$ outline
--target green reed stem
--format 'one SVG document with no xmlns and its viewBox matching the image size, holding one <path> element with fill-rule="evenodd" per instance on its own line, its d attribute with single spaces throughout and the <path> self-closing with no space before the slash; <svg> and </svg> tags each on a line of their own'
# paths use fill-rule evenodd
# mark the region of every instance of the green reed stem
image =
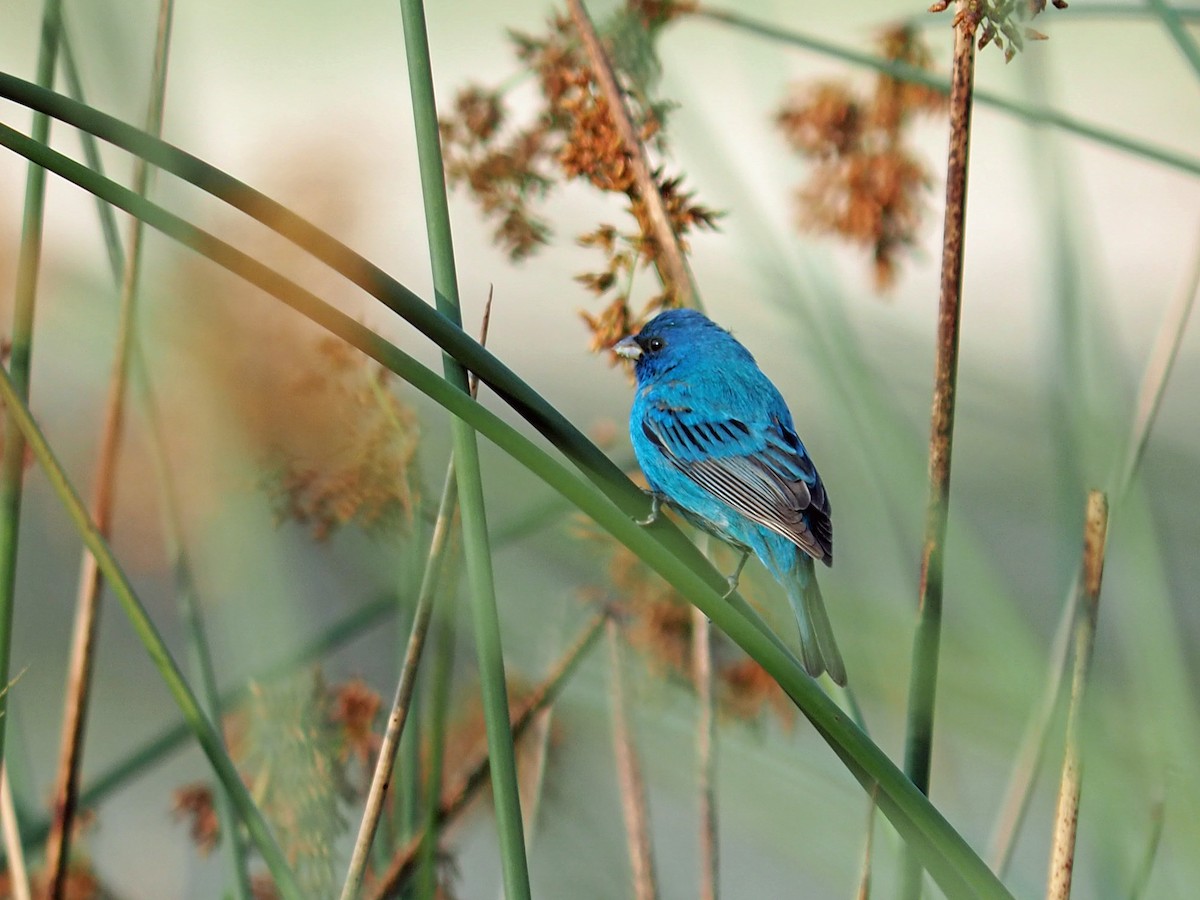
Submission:
<svg viewBox="0 0 1200 900">
<path fill-rule="evenodd" d="M 32 163 L 27 170 L 21 241 L 18 258 L 9 367 L 17 396 L 24 401 L 28 399 L 32 349 L 32 331 L 41 253 L 45 198 L 45 170 Z M 5 438 L 0 459 L 0 686 L 9 684 L 12 629 L 15 600 L 15 580 L 26 447 L 13 410 L 8 410 L 5 417 Z M 38 84 L 48 88 L 52 83 L 61 25 L 61 0 L 45 0 L 37 72 Z M 31 137 L 37 143 L 46 144 L 49 138 L 49 118 L 43 111 L 33 115 Z M 0 696 L 0 763 L 3 763 L 8 700 L 6 690 Z"/>
<path fill-rule="evenodd" d="M 465 556 L 484 715 L 490 753 L 494 805 L 506 896 L 511 900 L 530 897 L 530 890 L 500 630 L 476 434 L 468 422 L 456 416 L 451 423 Z M 437 310 L 461 329 L 461 315 L 429 48 L 422 0 L 400 0 L 415 124 L 421 180 Z M 446 381 L 465 394 L 469 393 L 467 370 L 459 360 L 446 353 L 443 360 Z"/>
</svg>

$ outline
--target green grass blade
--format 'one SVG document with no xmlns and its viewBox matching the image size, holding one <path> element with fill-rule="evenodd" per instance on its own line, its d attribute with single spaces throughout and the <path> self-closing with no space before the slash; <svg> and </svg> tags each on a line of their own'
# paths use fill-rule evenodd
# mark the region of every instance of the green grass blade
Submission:
<svg viewBox="0 0 1200 900">
<path fill-rule="evenodd" d="M 0 393 L 10 418 L 25 437 L 28 446 L 43 469 L 52 488 L 59 497 L 128 617 L 135 631 L 184 716 L 186 722 L 207 756 L 269 868 L 283 898 L 303 900 L 286 861 L 260 812 L 254 804 L 236 768 L 224 750 L 223 740 L 212 723 L 208 720 L 161 637 L 116 559 L 33 419 L 7 370 L 0 366 Z"/>
<path fill-rule="evenodd" d="M 295 671 L 296 667 L 318 658 L 357 638 L 396 612 L 397 599 L 391 595 L 375 600 L 348 614 L 314 638 L 287 654 L 283 658 L 248 677 L 246 683 L 269 681 Z M 166 728 L 97 776 L 80 792 L 80 804 L 86 808 L 97 805 L 134 779 L 145 774 L 169 755 L 182 749 L 192 735 L 191 729 L 185 720 Z M 50 827 L 49 819 L 45 817 L 31 821 L 22 830 L 22 846 L 28 850 L 45 839 Z M 250 695 L 247 686 L 223 692 L 220 699 L 220 708 L 226 711 L 244 702 Z"/>
<path fill-rule="evenodd" d="M 1071 117 L 1064 113 L 1009 99 L 985 90 L 975 91 L 975 102 L 1033 124 L 1046 124 L 1104 145 L 1196 175 L 1200 175 L 1200 159 L 1162 147 Z M 735 12 L 706 8 L 702 8 L 694 13 L 697 17 L 726 24 L 747 32 L 890 75 L 900 80 L 923 85 L 949 94 L 949 79 L 911 65 L 894 61 L 750 18 Z"/>
<path fill-rule="evenodd" d="M 17 396 L 24 400 L 29 397 L 33 317 L 41 256 L 45 195 L 45 170 L 31 163 L 27 173 L 21 242 L 18 259 L 11 343 L 10 369 Z M 9 409 L 5 418 L 5 439 L 0 462 L 0 685 L 7 685 L 9 681 L 16 570 L 25 459 L 25 442 L 17 426 L 15 412 Z M 38 83 L 47 87 L 52 83 L 61 24 L 61 0 L 45 0 L 37 73 Z M 45 113 L 35 113 L 30 135 L 44 145 L 49 139 L 49 119 Z M 3 760 L 8 700 L 6 690 L 0 696 L 0 764 Z"/>
<path fill-rule="evenodd" d="M 727 583 L 680 530 L 663 519 L 650 529 L 637 525 L 629 511 L 644 512 L 646 499 L 622 474 L 620 482 L 606 486 L 603 495 L 497 416 L 381 337 L 247 255 L 57 153 L 8 128 L 0 127 L 0 143 L 28 156 L 145 221 L 153 227 L 215 261 L 288 304 L 368 354 L 454 414 L 460 416 L 628 547 L 692 602 L 775 678 L 865 788 L 879 787 L 879 806 L 906 839 L 918 845 L 923 865 L 952 897 L 968 892 L 983 897 L 1009 897 L 1005 889 L 964 840 L 891 761 L 803 671 L 795 659 L 736 594 L 724 600 Z M 458 330 L 464 347 L 477 345 Z M 517 407 L 527 414 L 534 412 L 527 406 Z"/>
<path fill-rule="evenodd" d="M 452 422 L 453 446 L 472 616 L 491 769 L 493 797 L 506 896 L 512 900 L 530 897 L 529 880 L 499 622 L 476 434 L 468 422 L 456 416 Z M 456 271 L 424 8 L 421 0 L 400 0 L 416 133 L 421 182 L 437 309 L 461 329 L 461 318 Z M 466 395 L 469 391 L 467 370 L 450 354 L 444 356 L 445 379 Z"/>
<path fill-rule="evenodd" d="M 1195 76 L 1200 76 L 1200 49 L 1179 12 L 1172 6 L 1164 0 L 1146 0 L 1148 6 L 1160 19 L 1165 29 L 1193 70 Z"/>
</svg>

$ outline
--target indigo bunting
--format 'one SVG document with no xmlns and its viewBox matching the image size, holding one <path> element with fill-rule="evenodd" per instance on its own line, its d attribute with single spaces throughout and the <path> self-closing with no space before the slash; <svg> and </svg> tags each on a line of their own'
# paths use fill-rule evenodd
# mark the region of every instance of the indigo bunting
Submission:
<svg viewBox="0 0 1200 900">
<path fill-rule="evenodd" d="M 633 448 L 653 495 L 651 522 L 662 500 L 679 510 L 689 521 L 741 551 L 741 559 L 729 582 L 732 593 L 751 550 L 786 591 L 798 621 L 802 663 L 814 678 L 826 671 L 836 683 L 845 685 L 846 674 L 817 583 L 813 561 L 832 564 L 832 529 L 829 500 L 822 481 L 795 429 L 786 402 L 746 349 L 731 334 L 695 310 L 680 309 L 661 312 L 638 333 L 615 344 L 615 352 L 634 361 L 637 387 L 629 421 Z"/>
</svg>

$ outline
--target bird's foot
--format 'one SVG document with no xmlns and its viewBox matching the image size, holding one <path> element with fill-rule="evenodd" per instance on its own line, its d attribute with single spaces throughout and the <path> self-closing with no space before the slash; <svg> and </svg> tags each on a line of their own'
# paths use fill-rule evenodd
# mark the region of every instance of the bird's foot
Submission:
<svg viewBox="0 0 1200 900">
<path fill-rule="evenodd" d="M 741 573 L 748 559 L 749 554 L 749 550 L 744 550 L 742 556 L 734 573 L 727 577 L 728 590 L 722 595 L 722 599 L 726 599 L 732 595 L 737 589 L 740 579 Z"/>
<path fill-rule="evenodd" d="M 651 508 L 649 514 L 644 518 L 634 520 L 636 524 L 644 527 L 649 526 L 655 523 L 659 516 L 662 498 L 659 493 L 652 491 L 647 491 L 651 499 Z"/>
</svg>

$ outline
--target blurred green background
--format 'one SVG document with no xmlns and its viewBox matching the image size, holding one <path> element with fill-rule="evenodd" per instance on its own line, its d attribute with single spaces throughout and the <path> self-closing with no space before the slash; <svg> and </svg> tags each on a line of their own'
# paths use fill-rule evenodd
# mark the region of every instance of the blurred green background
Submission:
<svg viewBox="0 0 1200 900">
<path fill-rule="evenodd" d="M 974 846 L 984 849 L 1021 730 L 1044 685 L 1051 634 L 1078 561 L 1085 489 L 1110 486 L 1133 420 L 1133 401 L 1160 318 L 1200 252 L 1200 181 L 1193 175 L 979 106 L 975 112 L 968 214 L 964 315 L 932 799 Z M 923 513 L 943 183 L 935 176 L 920 244 L 886 297 L 875 292 L 866 255 L 833 239 L 797 234 L 792 191 L 805 172 L 771 121 L 792 83 L 834 77 L 868 88 L 873 73 L 708 20 L 683 18 L 662 32 L 662 95 L 680 103 L 669 124 L 671 158 L 703 202 L 726 212 L 718 231 L 693 237 L 691 260 L 709 315 L 736 332 L 783 391 L 833 498 L 839 562 L 821 583 L 875 742 L 900 757 Z M 142 329 L 186 499 L 186 525 L 223 685 L 235 686 L 343 614 L 416 577 L 424 550 L 401 534 L 367 535 L 347 526 L 322 543 L 295 522 L 277 526 L 262 483 L 269 444 L 340 424 L 296 395 L 295 382 L 320 362 L 312 327 L 154 232 L 148 236 Z M 427 298 L 432 296 L 398 5 L 210 1 L 177 5 L 163 136 L 314 220 Z M 1076 897 L 1127 897 L 1162 803 L 1164 831 L 1145 897 L 1190 897 L 1200 876 L 1200 704 L 1197 699 L 1200 336 L 1192 323 L 1130 496 L 1114 506 L 1089 713 Z M 766 714 L 756 723 L 722 719 L 718 751 L 721 878 L 727 897 L 848 897 L 856 884 L 866 809 L 858 786 L 803 720 L 790 728 Z M 572 277 L 596 262 L 572 237 L 624 214 L 614 200 L 574 183 L 555 190 L 544 206 L 556 238 L 530 261 L 509 263 L 468 199 L 451 198 L 466 330 L 473 331 L 489 287 L 496 292 L 489 347 L 585 430 L 612 435 L 611 455 L 627 461 L 628 379 L 589 350 L 580 312 L 599 305 Z M 1200 82 L 1154 16 L 1078 3 L 1038 20 L 1050 37 L 1008 64 L 990 50 L 977 61 L 980 87 L 1188 154 L 1200 146 Z M 89 485 L 116 325 L 116 301 L 90 196 L 51 177 L 35 346 L 33 410 L 80 486 Z M 555 737 L 530 855 L 536 897 L 628 897 L 626 854 L 610 744 L 607 655 L 594 650 L 556 708 Z M 22 808 L 42 809 L 52 784 L 80 542 L 36 469 L 30 474 L 20 558 L 8 748 Z M 170 757 L 100 805 L 84 846 L 103 882 L 120 898 L 215 897 L 225 874 L 217 858 L 201 859 L 169 812 L 172 790 L 207 773 L 195 748 Z M 497 547 L 496 566 L 507 665 L 534 682 L 585 618 L 579 591 L 607 583 L 607 557 L 578 536 L 578 520 L 561 513 Z M 693 694 L 634 657 L 627 671 L 664 898 L 696 895 Z M 144 118 L 157 4 L 146 0 L 66 2 L 67 19 L 92 104 L 131 123 Z M 84 782 L 174 719 L 174 707 L 118 610 L 105 611 Z M 436 83 L 444 109 L 466 83 L 500 84 L 518 71 L 506 30 L 538 31 L 551 8 L 523 0 L 427 5 Z M 182 649 L 141 425 L 133 415 L 121 470 L 114 545 L 172 646 Z M 198 192 L 162 176 L 153 197 L 287 271 L 431 365 L 438 355 L 405 324 Z M 850 5 L 742 2 L 741 12 L 786 29 L 866 50 L 882 25 L 922 14 L 920 6 L 870 0 Z M 1053 741 L 1007 883 L 1019 897 L 1042 892 L 1061 746 Z M 329 680 L 358 675 L 390 697 L 405 631 L 391 619 L 322 662 Z M 488 811 L 479 807 L 454 834 L 457 896 L 497 897 L 500 871 Z M 552 502 L 545 486 L 484 445 L 489 519 L 500 532 Z M 25 0 L 0 9 L 0 53 L 5 71 L 32 79 L 41 5 Z M 445 413 L 400 387 L 421 421 L 418 480 L 433 503 L 450 443 Z M 12 284 L 25 165 L 7 152 L 0 159 L 0 275 Z M 911 138 L 934 173 L 944 167 L 945 127 L 925 119 Z M 789 640 L 782 599 L 753 566 L 754 596 Z M 877 894 L 889 893 L 899 845 L 879 829 Z M 951 35 L 946 15 L 927 28 L 939 70 L 946 71 Z M 472 656 L 466 626 L 459 630 L 460 695 L 470 693 Z M 127 184 L 131 160 L 106 147 L 108 172 Z M 53 145 L 78 157 L 76 134 L 55 124 Z M 0 120 L 25 130 L 29 111 L 3 103 Z M 522 85 L 511 94 L 518 110 L 534 100 Z M 483 402 L 516 421 L 485 389 Z"/>
</svg>

